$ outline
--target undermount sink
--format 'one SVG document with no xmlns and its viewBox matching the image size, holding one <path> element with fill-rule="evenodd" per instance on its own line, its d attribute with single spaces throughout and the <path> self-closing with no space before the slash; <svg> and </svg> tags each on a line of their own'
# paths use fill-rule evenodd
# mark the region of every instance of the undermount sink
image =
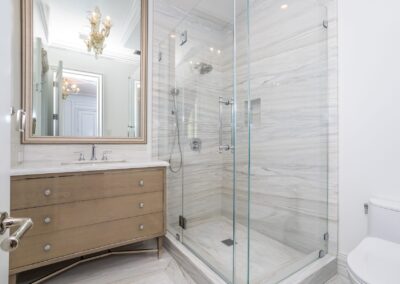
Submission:
<svg viewBox="0 0 400 284">
<path fill-rule="evenodd" d="M 87 160 L 83 161 L 76 161 L 66 162 L 62 162 L 61 165 L 91 165 L 108 164 L 121 163 L 125 163 L 128 161 L 124 160 L 90 160 Z"/>
</svg>

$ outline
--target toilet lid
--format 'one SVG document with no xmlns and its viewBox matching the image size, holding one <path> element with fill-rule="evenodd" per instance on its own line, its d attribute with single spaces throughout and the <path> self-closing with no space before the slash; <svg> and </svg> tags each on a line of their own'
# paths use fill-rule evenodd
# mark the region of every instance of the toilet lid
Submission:
<svg viewBox="0 0 400 284">
<path fill-rule="evenodd" d="M 347 263 L 348 261 L 348 268 L 354 276 L 358 277 L 362 283 L 375 284 L 399 284 L 400 274 L 400 244 L 395 243 L 376 238 L 367 237 L 348 255 Z"/>
</svg>

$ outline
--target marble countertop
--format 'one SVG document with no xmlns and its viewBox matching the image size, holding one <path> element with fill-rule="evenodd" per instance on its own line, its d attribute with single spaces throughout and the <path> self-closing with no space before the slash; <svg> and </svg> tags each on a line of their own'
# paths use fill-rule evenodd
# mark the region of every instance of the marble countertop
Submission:
<svg viewBox="0 0 400 284">
<path fill-rule="evenodd" d="M 146 168 L 157 167 L 168 167 L 169 163 L 164 161 L 150 160 L 148 161 L 135 161 L 119 162 L 113 163 L 111 162 L 107 163 L 85 164 L 72 164 L 64 165 L 60 162 L 56 163 L 25 163 L 11 169 L 10 176 L 36 175 L 42 174 L 63 173 L 81 172 L 94 171 L 114 170 L 123 169 Z"/>
</svg>

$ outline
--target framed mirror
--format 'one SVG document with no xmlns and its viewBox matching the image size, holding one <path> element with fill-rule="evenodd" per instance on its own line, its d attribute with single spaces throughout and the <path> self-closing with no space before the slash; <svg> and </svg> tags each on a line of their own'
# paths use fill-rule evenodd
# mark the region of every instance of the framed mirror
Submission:
<svg viewBox="0 0 400 284">
<path fill-rule="evenodd" d="M 147 0 L 81 0 L 77 1 L 65 0 L 22 0 L 22 36 L 23 92 L 22 96 L 24 116 L 21 121 L 22 143 L 50 144 L 91 143 L 145 144 L 147 135 L 146 130 L 147 74 L 148 6 Z"/>
</svg>

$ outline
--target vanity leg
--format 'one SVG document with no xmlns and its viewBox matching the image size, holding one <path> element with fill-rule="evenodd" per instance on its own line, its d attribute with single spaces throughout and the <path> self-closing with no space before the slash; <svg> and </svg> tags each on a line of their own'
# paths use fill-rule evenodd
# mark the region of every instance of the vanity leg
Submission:
<svg viewBox="0 0 400 284">
<path fill-rule="evenodd" d="M 9 275 L 9 284 L 16 284 L 17 282 L 17 274 L 12 274 L 14 275 Z"/>
<path fill-rule="evenodd" d="M 163 237 L 158 237 L 157 240 L 158 257 L 160 259 L 162 255 L 163 251 Z"/>
</svg>

